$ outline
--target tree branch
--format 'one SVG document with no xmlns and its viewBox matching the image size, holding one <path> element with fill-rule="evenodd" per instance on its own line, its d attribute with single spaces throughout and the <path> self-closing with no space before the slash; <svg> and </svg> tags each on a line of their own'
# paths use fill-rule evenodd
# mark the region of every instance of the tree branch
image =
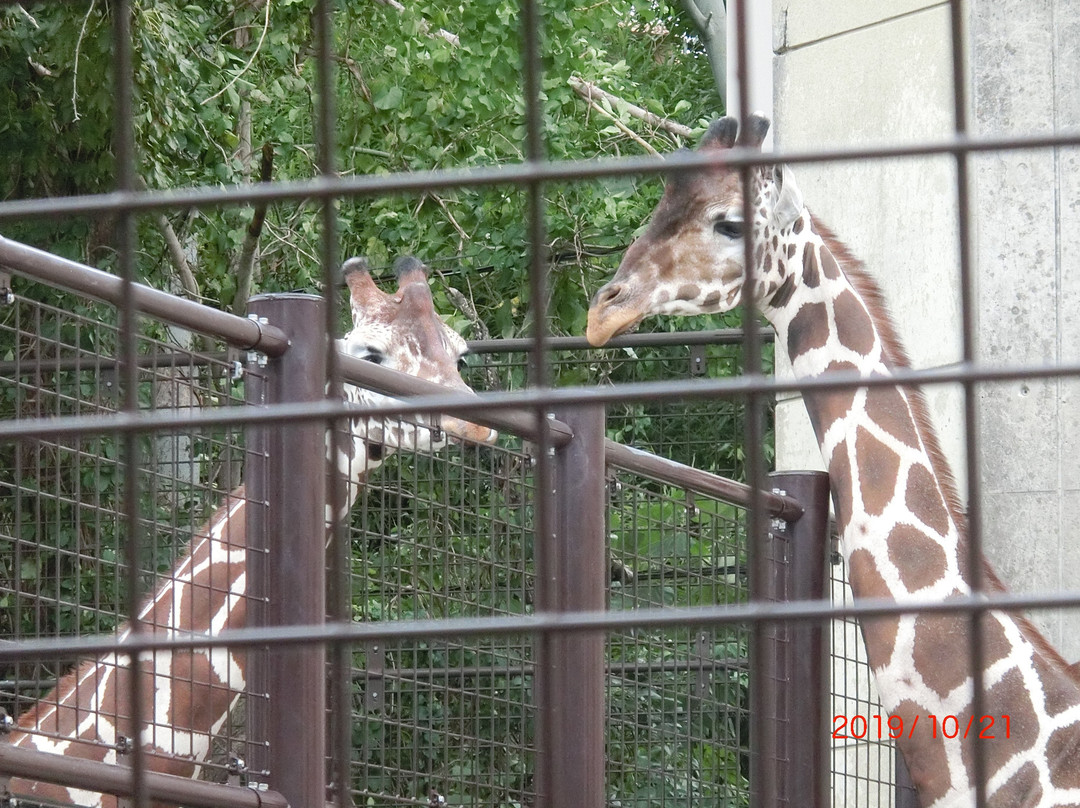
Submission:
<svg viewBox="0 0 1080 808">
<path fill-rule="evenodd" d="M 267 211 L 267 202 L 261 201 L 256 205 L 243 242 L 240 255 L 236 263 L 236 291 L 232 305 L 233 313 L 243 316 L 246 311 L 253 281 L 256 252 L 264 225 Z M 268 142 L 262 145 L 259 182 L 265 183 L 271 180 L 274 150 L 272 145 Z"/>
<path fill-rule="evenodd" d="M 639 119 L 651 126 L 660 129 L 678 137 L 689 139 L 693 131 L 688 127 L 671 120 L 654 114 L 600 88 L 596 84 L 584 80 L 578 77 L 569 77 L 568 82 L 577 94 L 587 101 L 594 105 L 598 100 L 603 100 L 614 106 L 618 105 L 625 109 L 630 115 Z"/>
<path fill-rule="evenodd" d="M 458 47 L 460 43 L 459 37 L 451 32 L 441 28 L 437 30 L 434 34 L 431 33 L 430 26 L 422 17 L 419 22 L 419 27 L 422 32 L 429 36 L 437 36 L 442 38 L 454 47 Z M 378 0 L 378 2 L 391 7 L 400 13 L 406 13 L 407 9 L 402 3 L 397 0 Z"/>
<path fill-rule="evenodd" d="M 165 241 L 170 260 L 183 289 L 190 299 L 197 301 L 201 299 L 199 287 L 179 239 L 170 221 L 164 213 L 157 213 L 154 218 L 155 225 Z M 137 189 L 144 192 L 147 188 L 143 179 L 139 176 L 136 180 Z"/>
</svg>

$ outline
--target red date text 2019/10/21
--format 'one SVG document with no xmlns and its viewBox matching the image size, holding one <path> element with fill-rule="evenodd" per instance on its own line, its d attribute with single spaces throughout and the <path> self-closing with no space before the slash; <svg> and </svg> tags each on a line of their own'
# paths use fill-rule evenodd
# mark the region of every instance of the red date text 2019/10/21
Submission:
<svg viewBox="0 0 1080 808">
<path fill-rule="evenodd" d="M 861 716 L 833 715 L 832 739 L 872 740 L 912 738 L 917 730 L 930 733 L 931 737 L 994 739 L 1011 737 L 1010 715 L 990 715 L 961 717 L 954 715 L 938 716 L 931 714 L 914 716 L 907 721 L 900 715 L 877 715 Z"/>
</svg>

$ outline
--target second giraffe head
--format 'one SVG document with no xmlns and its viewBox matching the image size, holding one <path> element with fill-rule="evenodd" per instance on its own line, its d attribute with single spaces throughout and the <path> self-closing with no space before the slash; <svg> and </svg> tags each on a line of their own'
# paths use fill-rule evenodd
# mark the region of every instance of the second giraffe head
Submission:
<svg viewBox="0 0 1080 808">
<path fill-rule="evenodd" d="M 601 346 L 615 336 L 635 328 L 645 316 L 656 314 L 689 315 L 730 311 L 742 301 L 746 277 L 744 240 L 748 229 L 744 220 L 743 173 L 739 167 L 720 162 L 704 168 L 673 174 L 644 234 L 629 247 L 614 278 L 597 292 L 590 306 L 587 335 L 591 344 Z M 768 236 L 773 232 L 796 226 L 806 208 L 789 169 L 781 166 L 751 168 L 752 231 L 755 245 L 754 297 L 756 303 L 766 305 L 780 290 L 782 279 L 769 270 L 773 263 Z M 712 123 L 699 144 L 698 152 L 718 156 L 735 146 L 759 149 L 770 124 L 762 115 L 752 115 L 741 133 L 736 119 L 728 116 Z"/>
</svg>

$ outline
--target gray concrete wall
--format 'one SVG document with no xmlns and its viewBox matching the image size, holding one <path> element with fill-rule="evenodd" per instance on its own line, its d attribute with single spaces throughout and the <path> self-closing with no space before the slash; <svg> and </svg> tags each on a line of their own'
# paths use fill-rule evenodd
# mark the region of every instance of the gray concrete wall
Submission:
<svg viewBox="0 0 1080 808">
<path fill-rule="evenodd" d="M 948 135 L 953 127 L 948 7 L 940 3 L 867 3 L 862 0 L 778 0 L 774 5 L 776 147 L 791 150 L 854 144 L 914 142 Z M 1075 149 L 976 155 L 972 160 L 973 224 L 979 359 L 994 364 L 1052 364 L 1080 360 L 1080 157 Z M 959 359 L 960 333 L 954 166 L 950 157 L 800 166 L 797 177 L 809 204 L 865 262 L 882 285 L 915 367 L 938 367 Z M 980 463 L 985 509 L 983 527 L 991 559 L 1015 591 L 1080 588 L 1080 541 L 1074 540 L 1080 473 L 1080 422 L 1075 381 L 1048 380 L 980 387 Z M 1048 132 L 1080 126 L 1080 6 L 1068 0 L 1033 2 L 979 0 L 969 5 L 971 123 L 975 135 Z M 779 402 L 778 462 L 786 467 L 806 465 L 815 456 L 799 401 Z M 932 387 L 927 392 L 946 450 L 960 478 L 965 463 L 959 391 Z M 1034 617 L 1070 660 L 1080 659 L 1080 621 L 1062 623 L 1065 615 L 1042 613 Z"/>
<path fill-rule="evenodd" d="M 904 143 L 948 136 L 953 130 L 949 8 L 945 3 L 910 0 L 773 0 L 774 126 L 777 150 L 793 150 L 873 143 Z M 1002 364 L 1049 364 L 1080 361 L 1080 158 L 1076 150 L 981 155 L 972 159 L 973 251 L 976 287 L 977 350 L 981 361 Z M 955 172 L 952 157 L 800 166 L 795 171 L 808 204 L 862 259 L 881 284 L 915 367 L 942 367 L 959 359 L 961 339 Z M 1010 589 L 1021 592 L 1080 589 L 1080 497 L 1080 412 L 1076 380 L 983 385 L 979 390 L 979 462 L 986 552 Z M 1080 127 L 1080 5 L 1071 0 L 972 0 L 968 3 L 970 124 L 975 135 L 1047 132 Z M 800 399 L 788 396 L 777 405 L 777 468 L 820 467 L 820 459 Z M 964 491 L 962 395 L 954 386 L 925 390 L 945 449 Z M 1070 661 L 1080 660 L 1080 612 L 1037 612 L 1030 616 Z M 838 785 L 837 804 L 877 804 L 868 782 L 849 780 Z M 863 746 L 836 749 L 838 765 L 861 755 L 860 770 L 869 775 L 875 756 Z M 853 701 L 835 704 L 838 715 L 859 712 Z M 866 695 L 865 682 L 847 681 L 852 693 Z M 838 632 L 837 643 L 854 643 L 851 630 Z M 839 666 L 835 675 L 840 682 L 849 675 Z"/>
</svg>

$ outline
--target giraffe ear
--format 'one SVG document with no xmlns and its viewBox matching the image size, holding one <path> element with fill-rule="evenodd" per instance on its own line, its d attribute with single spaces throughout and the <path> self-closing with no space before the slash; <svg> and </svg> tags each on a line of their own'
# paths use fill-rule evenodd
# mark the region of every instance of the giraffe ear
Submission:
<svg viewBox="0 0 1080 808">
<path fill-rule="evenodd" d="M 419 283 L 427 287 L 427 267 L 418 259 L 411 255 L 407 255 L 396 258 L 393 269 L 400 288 L 410 284 Z"/>
<path fill-rule="evenodd" d="M 773 227 L 783 230 L 791 226 L 801 215 L 805 206 L 802 195 L 795 181 L 793 172 L 787 165 L 775 167 L 774 176 L 779 192 L 773 210 L 771 223 Z"/>
<path fill-rule="evenodd" d="M 716 149 L 729 149 L 734 145 L 739 122 L 733 117 L 728 116 L 712 122 L 699 143 L 698 148 L 703 150 Z"/>
<path fill-rule="evenodd" d="M 768 132 L 770 125 L 770 121 L 766 116 L 759 112 L 755 112 L 750 115 L 746 126 L 739 134 L 737 145 L 750 148 L 756 148 L 760 149 Z"/>
<path fill-rule="evenodd" d="M 363 305 L 369 305 L 383 295 L 370 276 L 370 266 L 365 258 L 354 257 L 345 262 L 342 269 L 345 282 L 349 289 L 353 300 Z"/>
</svg>

